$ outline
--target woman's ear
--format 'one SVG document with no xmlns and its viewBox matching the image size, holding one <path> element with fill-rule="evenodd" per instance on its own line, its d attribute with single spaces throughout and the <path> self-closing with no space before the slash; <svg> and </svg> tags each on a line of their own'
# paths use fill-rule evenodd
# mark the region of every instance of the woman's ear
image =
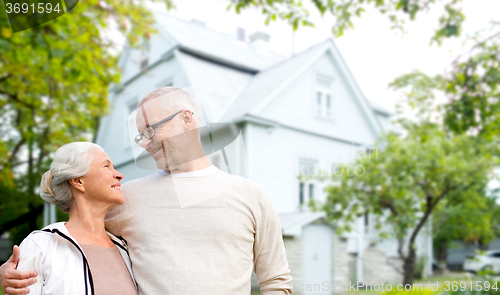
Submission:
<svg viewBox="0 0 500 295">
<path fill-rule="evenodd" d="M 84 191 L 85 193 L 85 187 L 84 189 L 83 183 L 81 178 L 73 178 L 75 179 L 70 179 L 69 182 L 72 186 L 73 187 L 83 193 Z"/>
</svg>

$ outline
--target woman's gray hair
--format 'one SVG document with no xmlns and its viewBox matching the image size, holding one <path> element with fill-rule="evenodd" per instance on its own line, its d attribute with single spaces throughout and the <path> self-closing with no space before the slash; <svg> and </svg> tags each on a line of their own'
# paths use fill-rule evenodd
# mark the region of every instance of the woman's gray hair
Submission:
<svg viewBox="0 0 500 295">
<path fill-rule="evenodd" d="M 71 191 L 71 185 L 68 180 L 84 176 L 88 173 L 93 159 L 92 153 L 96 150 L 100 150 L 104 152 L 103 148 L 96 144 L 88 142 L 73 142 L 60 147 L 57 151 L 48 171 L 42 176 L 40 187 L 40 197 L 47 202 L 59 206 L 63 212 L 68 213 L 74 202 L 74 198 Z"/>
</svg>

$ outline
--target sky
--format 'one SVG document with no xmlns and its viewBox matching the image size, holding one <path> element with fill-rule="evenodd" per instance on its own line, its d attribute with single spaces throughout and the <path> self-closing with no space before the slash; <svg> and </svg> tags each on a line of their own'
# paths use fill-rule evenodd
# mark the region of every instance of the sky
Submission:
<svg viewBox="0 0 500 295">
<path fill-rule="evenodd" d="M 379 13 L 373 9 L 369 9 L 361 18 L 354 21 L 354 28 L 345 32 L 343 36 L 334 39 L 350 69 L 366 97 L 392 110 L 401 94 L 388 89 L 388 84 L 401 75 L 417 69 L 431 75 L 442 73 L 457 55 L 466 52 L 468 47 L 464 47 L 463 39 L 447 39 L 441 46 L 429 44 L 443 10 L 443 5 L 436 5 L 427 12 L 420 14 L 414 22 L 407 22 L 404 35 L 399 31 L 390 30 L 391 25 L 387 16 Z M 256 31 L 268 33 L 271 37 L 269 44 L 270 50 L 287 55 L 300 52 L 328 38 L 332 38 L 331 27 L 334 22 L 334 18 L 326 14 L 324 18 L 312 7 L 307 7 L 311 13 L 311 21 L 315 24 L 314 28 L 302 27 L 294 33 L 289 25 L 283 21 L 273 22 L 266 27 L 265 18 L 258 10 L 247 10 L 239 14 L 227 10 L 228 0 L 173 0 L 177 8 L 169 13 L 186 20 L 196 19 L 205 22 L 207 27 L 227 34 L 236 35 L 237 27 L 244 28 L 247 36 Z M 499 20 L 500 0 L 464 0 L 462 6 L 466 19 L 464 26 L 464 36 L 488 26 L 491 20 Z M 150 4 L 155 9 L 164 11 L 164 4 Z"/>
</svg>

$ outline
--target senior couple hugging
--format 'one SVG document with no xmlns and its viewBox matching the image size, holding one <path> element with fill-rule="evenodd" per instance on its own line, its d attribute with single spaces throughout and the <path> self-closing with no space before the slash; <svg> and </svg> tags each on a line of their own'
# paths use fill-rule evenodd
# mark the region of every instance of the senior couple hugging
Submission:
<svg viewBox="0 0 500 295">
<path fill-rule="evenodd" d="M 159 170 L 152 175 L 125 183 L 120 183 L 124 176 L 116 170 L 110 158 L 99 145 L 85 142 L 69 143 L 58 149 L 49 170 L 43 175 L 40 187 L 40 198 L 70 213 L 69 221 L 52 224 L 27 236 L 19 247 L 15 246 L 13 255 L 0 269 L 0 281 L 4 294 L 52 294 L 56 295 L 153 294 L 194 295 L 219 294 L 250 294 L 250 277 L 254 268 L 262 294 L 291 294 L 289 270 L 277 212 L 270 199 L 262 188 L 249 180 L 220 171 L 205 157 L 200 139 L 200 108 L 192 96 L 183 90 L 175 87 L 162 87 L 151 92 L 141 99 L 136 118 L 138 134 L 134 140 L 152 156 Z"/>
</svg>

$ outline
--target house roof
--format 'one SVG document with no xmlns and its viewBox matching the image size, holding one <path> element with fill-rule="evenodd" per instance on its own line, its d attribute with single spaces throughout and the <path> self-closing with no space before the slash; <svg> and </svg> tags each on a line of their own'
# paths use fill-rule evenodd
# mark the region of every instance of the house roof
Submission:
<svg viewBox="0 0 500 295">
<path fill-rule="evenodd" d="M 231 121 L 237 120 L 247 114 L 253 113 L 257 107 L 263 102 L 265 98 L 269 96 L 274 92 L 278 90 L 278 87 L 293 76 L 293 73 L 300 72 L 310 58 L 323 50 L 324 41 L 290 58 L 272 66 L 261 72 L 255 75 L 238 97 L 232 101 L 220 115 L 219 119 Z"/>
<path fill-rule="evenodd" d="M 237 40 L 233 37 L 207 28 L 199 24 L 179 19 L 163 12 L 153 11 L 153 14 L 160 28 L 176 41 L 182 50 L 198 56 L 223 63 L 238 68 L 252 72 L 257 72 L 285 59 L 285 56 L 272 52 L 264 54 L 252 49 L 248 44 Z"/>
<path fill-rule="evenodd" d="M 303 227 L 308 224 L 321 219 L 325 220 L 325 212 L 315 212 L 306 211 L 302 212 L 298 212 L 284 213 L 279 214 L 279 217 L 282 229 L 282 234 L 286 236 L 292 236 L 301 235 Z"/>
<path fill-rule="evenodd" d="M 209 61 L 203 60 L 181 51 L 176 51 L 176 56 L 182 65 L 182 67 L 192 84 L 191 89 L 186 89 L 196 97 L 201 105 L 205 119 L 209 122 L 217 122 L 216 118 L 220 115 L 220 111 L 224 109 L 230 102 L 235 97 L 241 92 L 252 76 L 252 74 L 216 64 Z"/>
<path fill-rule="evenodd" d="M 377 112 L 383 115 L 389 116 L 394 115 L 394 112 L 390 110 L 378 103 L 372 100 L 369 100 L 369 102 L 372 108 Z"/>
</svg>

